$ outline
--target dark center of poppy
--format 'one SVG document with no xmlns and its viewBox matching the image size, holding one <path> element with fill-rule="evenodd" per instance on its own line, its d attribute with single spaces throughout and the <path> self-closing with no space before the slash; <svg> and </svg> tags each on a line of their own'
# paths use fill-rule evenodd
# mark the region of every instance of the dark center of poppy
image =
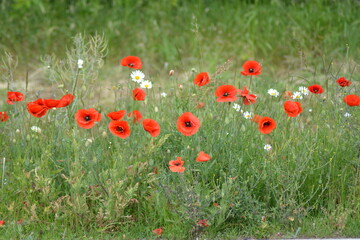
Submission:
<svg viewBox="0 0 360 240">
<path fill-rule="evenodd" d="M 173 165 L 177 166 L 180 166 L 182 164 L 178 162 Z"/>
<path fill-rule="evenodd" d="M 270 126 L 270 122 L 266 122 L 262 125 L 265 126 Z"/>
<path fill-rule="evenodd" d="M 254 71 L 253 67 L 252 69 L 251 67 L 249 70 L 250 73 L 253 73 Z"/>
<path fill-rule="evenodd" d="M 134 67 L 134 64 L 133 63 L 129 63 L 128 66 L 133 67 Z"/>
<path fill-rule="evenodd" d="M 191 127 L 191 123 L 192 122 L 189 121 L 185 122 L 186 127 Z"/>
<path fill-rule="evenodd" d="M 84 121 L 90 121 L 91 120 L 90 116 L 86 116 L 84 119 L 86 120 Z"/>
<path fill-rule="evenodd" d="M 118 126 L 117 127 L 117 131 L 122 133 L 123 131 L 124 133 L 124 129 L 122 127 Z"/>
<path fill-rule="evenodd" d="M 317 91 L 318 93 L 318 89 L 314 89 L 315 94 Z"/>
<path fill-rule="evenodd" d="M 229 96 L 229 93 L 226 92 L 222 95 L 225 97 Z"/>
</svg>

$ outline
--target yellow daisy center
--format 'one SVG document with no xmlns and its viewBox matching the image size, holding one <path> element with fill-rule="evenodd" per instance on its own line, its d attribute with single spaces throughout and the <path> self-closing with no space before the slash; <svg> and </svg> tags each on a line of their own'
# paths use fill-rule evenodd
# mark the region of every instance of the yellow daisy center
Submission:
<svg viewBox="0 0 360 240">
<path fill-rule="evenodd" d="M 139 76 L 135 76 L 135 79 L 138 80 L 141 78 Z"/>
</svg>

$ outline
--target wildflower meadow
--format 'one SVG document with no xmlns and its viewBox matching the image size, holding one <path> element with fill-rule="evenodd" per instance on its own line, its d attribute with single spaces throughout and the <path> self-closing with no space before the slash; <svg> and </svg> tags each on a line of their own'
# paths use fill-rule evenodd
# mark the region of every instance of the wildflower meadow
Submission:
<svg viewBox="0 0 360 240">
<path fill-rule="evenodd" d="M 359 33 L 360 24 L 355 11 L 360 10 L 359 1 L 247 1 L 236 3 L 179 1 L 160 1 L 156 3 L 135 2 L 115 0 L 110 3 L 85 1 L 76 3 L 43 1 L 11 1 L 1 6 L 8 34 L 1 30 L 0 134 L 0 239 L 221 239 L 323 237 L 360 237 L 360 150 Z M 223 13 L 239 13 L 247 8 L 238 28 L 229 29 L 221 17 Z M 261 26 L 281 26 L 288 21 L 292 22 L 286 32 L 262 33 Z M 53 26 L 42 23 L 46 28 L 37 31 L 34 26 L 41 27 L 38 12 L 52 16 Z M 134 29 L 130 22 L 132 10 L 149 18 L 141 30 L 141 20 L 133 18 Z M 92 17 L 108 23 L 92 29 L 86 23 Z M 17 22 L 12 18 L 26 10 L 25 18 L 33 19 L 32 23 Z M 237 48 L 232 49 L 227 46 L 235 46 L 231 33 L 241 31 L 245 38 L 240 37 Z M 191 22 L 174 22 L 173 17 L 188 16 Z M 110 25 L 114 32 L 120 31 L 119 44 L 114 43 L 115 35 L 109 32 Z M 66 15 L 56 15 L 55 6 L 66 9 Z M 169 26 L 157 22 L 158 17 L 168 19 Z M 269 22 L 259 23 L 262 11 Z M 114 13 L 119 13 L 120 23 L 113 19 Z M 205 35 L 214 28 L 218 35 Z M 270 38 L 255 38 L 258 32 Z M 206 21 L 200 18 L 202 14 L 210 14 Z M 269 18 L 276 10 L 284 13 Z M 78 12 L 72 20 L 67 19 L 73 12 Z M 302 18 L 310 12 L 313 19 Z M 63 21 L 69 21 L 69 27 L 62 26 Z M 277 43 L 285 39 L 293 44 Z M 68 28 L 74 34 L 66 37 Z M 341 37 L 332 40 L 338 31 Z M 340 21 L 330 24 L 336 16 Z M 130 41 L 127 46 L 121 36 Z M 15 36 L 29 36 L 28 40 Z M 316 25 L 322 21 L 329 25 Z M 292 38 L 286 39 L 292 30 Z M 310 44 L 307 38 L 315 38 Z"/>
</svg>

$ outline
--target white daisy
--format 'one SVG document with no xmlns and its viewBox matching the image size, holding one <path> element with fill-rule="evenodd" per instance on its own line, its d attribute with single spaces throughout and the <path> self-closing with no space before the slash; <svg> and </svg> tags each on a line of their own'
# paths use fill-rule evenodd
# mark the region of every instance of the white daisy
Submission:
<svg viewBox="0 0 360 240">
<path fill-rule="evenodd" d="M 303 99 L 303 95 L 302 97 L 301 92 L 294 92 L 292 96 L 292 99 L 301 99 L 299 100 Z"/>
<path fill-rule="evenodd" d="M 308 95 L 309 93 L 309 91 L 307 87 L 302 86 L 300 87 L 299 88 L 300 93 L 304 95 Z"/>
<path fill-rule="evenodd" d="M 163 92 L 159 95 L 161 95 L 161 97 L 166 97 L 167 95 L 167 93 Z"/>
<path fill-rule="evenodd" d="M 234 102 L 233 107 L 238 113 L 241 109 L 241 106 L 239 104 L 235 103 Z"/>
<path fill-rule="evenodd" d="M 346 112 L 344 115 L 344 117 L 351 117 L 352 115 L 350 113 Z"/>
<path fill-rule="evenodd" d="M 246 119 L 252 119 L 253 115 L 253 113 L 247 111 L 243 113 L 243 117 Z"/>
<path fill-rule="evenodd" d="M 40 130 L 42 129 L 36 126 L 32 126 L 31 129 L 32 131 L 37 133 L 41 133 L 42 130 Z"/>
<path fill-rule="evenodd" d="M 152 82 L 148 81 L 149 80 L 145 80 L 141 82 L 140 87 L 143 88 L 152 88 Z"/>
<path fill-rule="evenodd" d="M 77 64 L 79 69 L 82 69 L 83 67 L 83 65 L 84 61 L 82 59 L 78 59 Z"/>
<path fill-rule="evenodd" d="M 144 80 L 145 76 L 145 75 L 142 71 L 138 70 L 134 71 L 133 71 L 130 76 L 132 81 L 139 83 L 140 83 Z"/>
<path fill-rule="evenodd" d="M 268 94 L 272 96 L 277 97 L 279 96 L 279 92 L 277 90 L 273 89 L 269 89 L 267 92 Z"/>
<path fill-rule="evenodd" d="M 264 150 L 269 151 L 273 148 L 272 147 L 270 144 L 266 144 L 265 146 L 264 144 Z"/>
</svg>

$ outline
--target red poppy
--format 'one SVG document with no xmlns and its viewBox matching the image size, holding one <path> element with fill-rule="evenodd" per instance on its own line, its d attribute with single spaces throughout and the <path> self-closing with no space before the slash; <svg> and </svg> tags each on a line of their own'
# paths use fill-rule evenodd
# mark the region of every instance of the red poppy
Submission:
<svg viewBox="0 0 360 240">
<path fill-rule="evenodd" d="M 136 123 L 140 123 L 142 119 L 142 115 L 140 111 L 136 110 L 133 111 L 128 114 L 128 117 L 132 117 L 133 118 L 133 122 Z"/>
<path fill-rule="evenodd" d="M 287 99 L 291 99 L 292 95 L 292 92 L 290 91 L 285 91 L 284 94 L 284 98 Z"/>
<path fill-rule="evenodd" d="M 177 157 L 177 160 L 173 160 L 169 161 L 169 167 L 170 171 L 174 172 L 178 172 L 180 173 L 185 171 L 185 168 L 183 167 L 184 161 L 180 160 L 182 159 L 181 157 Z"/>
<path fill-rule="evenodd" d="M 196 159 L 197 162 L 205 162 L 210 160 L 211 158 L 211 156 L 207 154 L 202 151 L 200 152 L 199 153 Z"/>
<path fill-rule="evenodd" d="M 340 85 L 338 86 L 344 87 L 349 86 L 353 83 L 350 81 L 349 81 L 343 77 L 340 78 L 336 80 L 338 81 L 335 81 Z"/>
<path fill-rule="evenodd" d="M 252 75 L 257 75 L 261 74 L 262 68 L 260 64 L 257 62 L 252 60 L 250 61 L 246 61 L 243 65 L 243 71 L 241 71 L 241 74 L 245 76 Z"/>
<path fill-rule="evenodd" d="M 349 95 L 345 96 L 343 100 L 347 105 L 352 106 L 360 106 L 360 97 L 356 95 Z"/>
<path fill-rule="evenodd" d="M 258 123 L 262 118 L 260 115 L 256 115 L 256 113 L 253 118 L 252 117 L 251 121 L 254 122 Z"/>
<path fill-rule="evenodd" d="M 142 67 L 142 63 L 140 58 L 136 56 L 128 56 L 124 58 L 123 58 L 120 63 L 120 65 L 129 67 L 135 69 L 141 69 Z"/>
<path fill-rule="evenodd" d="M 253 94 L 249 94 L 249 92 L 246 87 L 247 86 L 244 86 L 244 90 L 239 89 L 238 91 L 241 98 L 242 96 L 244 105 L 248 105 L 253 104 L 256 102 L 257 96 Z"/>
<path fill-rule="evenodd" d="M 5 222 L 4 220 L 0 220 L 0 226 L 2 226 L 6 223 Z"/>
<path fill-rule="evenodd" d="M 299 115 L 302 111 L 301 103 L 288 100 L 284 104 L 284 109 L 286 113 L 287 113 L 289 117 L 295 117 Z"/>
<path fill-rule="evenodd" d="M 27 109 L 29 113 L 35 117 L 39 118 L 44 116 L 47 112 L 48 111 L 48 107 L 45 104 L 44 99 L 39 99 L 35 101 L 27 103 Z"/>
<path fill-rule="evenodd" d="M 95 124 L 95 122 L 100 122 L 102 116 L 101 115 L 101 114 L 94 109 L 92 108 L 88 109 L 79 109 L 75 115 L 75 118 L 79 127 L 83 128 L 88 129 L 92 128 Z"/>
<path fill-rule="evenodd" d="M 209 76 L 207 72 L 202 72 L 200 73 L 196 76 L 194 80 L 194 84 L 199 86 L 203 86 L 209 83 L 210 81 L 210 80 Z"/>
<path fill-rule="evenodd" d="M 230 85 L 222 85 L 217 88 L 214 95 L 218 97 L 216 101 L 219 102 L 232 102 L 236 100 L 237 100 L 236 93 L 237 93 L 237 89 L 234 86 Z"/>
<path fill-rule="evenodd" d="M 7 121 L 9 118 L 9 117 L 6 112 L 0 112 L 0 121 L 3 122 Z"/>
<path fill-rule="evenodd" d="M 111 112 L 107 114 L 107 118 L 108 116 L 112 121 L 116 121 L 120 120 L 126 115 L 126 111 L 125 110 L 121 110 L 116 112 Z"/>
<path fill-rule="evenodd" d="M 160 236 L 163 232 L 163 229 L 161 228 L 156 228 L 158 229 L 154 229 L 152 232 Z"/>
<path fill-rule="evenodd" d="M 23 220 L 21 219 L 20 218 L 17 222 L 17 224 L 22 224 Z"/>
<path fill-rule="evenodd" d="M 111 121 L 108 126 L 109 129 L 111 133 L 120 138 L 124 139 L 130 136 L 131 130 L 130 132 L 130 128 L 127 122 L 125 121 Z"/>
<path fill-rule="evenodd" d="M 198 225 L 202 227 L 208 227 L 209 225 L 208 224 L 208 220 L 206 219 L 205 219 L 198 221 L 197 224 Z"/>
<path fill-rule="evenodd" d="M 205 103 L 203 102 L 198 102 L 196 106 L 195 107 L 195 108 L 200 109 L 204 107 Z"/>
<path fill-rule="evenodd" d="M 324 91 L 321 85 L 315 84 L 313 85 L 308 87 L 308 90 L 313 93 L 316 94 L 320 94 L 324 92 Z"/>
<path fill-rule="evenodd" d="M 264 134 L 268 134 L 272 132 L 276 127 L 276 121 L 269 117 L 264 117 L 259 120 L 258 125 L 259 131 Z"/>
<path fill-rule="evenodd" d="M 67 94 L 65 95 L 60 99 L 58 103 L 55 107 L 58 108 L 65 107 L 71 104 L 75 97 L 73 97 L 75 96 L 71 94 Z"/>
<path fill-rule="evenodd" d="M 146 94 L 143 90 L 139 88 L 134 88 L 136 89 L 132 90 L 133 99 L 137 101 L 144 101 L 146 96 Z"/>
<path fill-rule="evenodd" d="M 177 128 L 179 132 L 186 136 L 190 136 L 196 133 L 199 129 L 201 125 L 200 120 L 196 117 L 190 112 L 185 112 L 178 118 L 177 123 Z"/>
<path fill-rule="evenodd" d="M 150 133 L 151 136 L 154 137 L 158 136 L 160 133 L 160 126 L 155 120 L 149 119 L 144 119 L 142 123 L 143 125 L 144 130 Z"/>
<path fill-rule="evenodd" d="M 8 98 L 7 103 L 12 105 L 13 104 L 15 103 L 13 102 L 22 101 L 24 100 L 24 95 L 20 92 L 8 92 Z"/>
</svg>

